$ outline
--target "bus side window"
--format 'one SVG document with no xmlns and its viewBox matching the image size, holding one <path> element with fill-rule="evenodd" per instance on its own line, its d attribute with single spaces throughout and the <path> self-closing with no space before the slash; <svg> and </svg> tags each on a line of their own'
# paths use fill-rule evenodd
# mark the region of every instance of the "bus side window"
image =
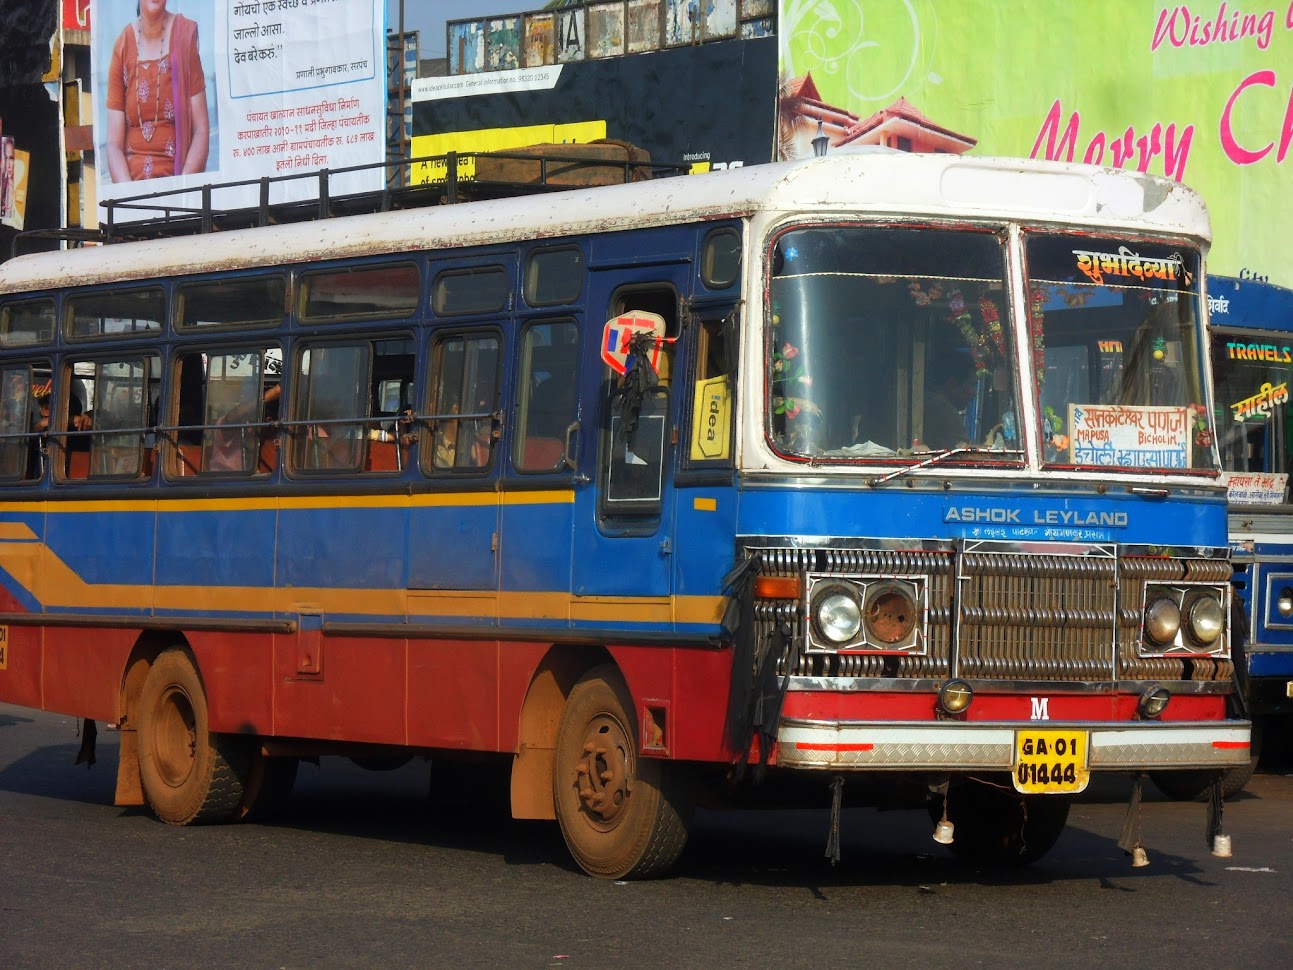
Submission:
<svg viewBox="0 0 1293 970">
<path fill-rule="evenodd" d="M 94 389 L 91 409 L 73 420 L 73 429 L 61 438 L 62 448 L 67 455 L 66 477 L 70 479 L 100 478 L 135 479 L 144 477 L 151 472 L 152 450 L 144 446 L 152 440 L 151 426 L 154 422 L 153 383 L 160 373 L 159 357 L 147 355 L 135 357 L 90 362 Z M 87 441 L 89 452 L 80 450 L 79 443 Z"/>
<path fill-rule="evenodd" d="M 294 471 L 312 473 L 334 471 L 357 472 L 362 468 L 368 416 L 372 346 L 366 343 L 349 345 L 319 345 L 306 348 L 298 356 L 293 376 L 294 392 L 291 419 L 288 424 L 292 432 L 292 467 Z"/>
<path fill-rule="evenodd" d="M 37 405 L 34 397 L 38 389 L 33 386 L 31 368 L 25 364 L 4 367 L 0 372 L 0 386 L 3 390 L 3 396 L 0 400 L 0 480 L 17 480 L 27 475 L 29 453 L 37 455 L 37 439 L 27 437 L 35 428 L 38 418 L 33 412 Z M 44 396 L 44 403 L 48 405 L 50 397 Z"/>
<path fill-rule="evenodd" d="M 549 472 L 565 466 L 567 431 L 577 418 L 578 390 L 578 327 L 572 320 L 532 324 L 522 337 L 517 418 L 513 460 L 517 470 L 525 472 Z"/>
<path fill-rule="evenodd" d="M 176 440 L 179 454 L 171 472 L 182 476 L 203 473 L 245 476 L 270 473 L 274 468 L 275 445 L 269 424 L 277 414 L 280 387 L 276 364 L 282 357 L 277 348 L 256 347 L 222 352 L 186 355 L 181 362 Z"/>
<path fill-rule="evenodd" d="M 734 312 L 726 319 L 703 319 L 696 330 L 695 360 L 688 458 L 691 463 L 731 460 L 731 451 L 732 380 L 734 369 L 733 348 L 729 342 L 729 334 L 735 332 L 737 316 Z"/>
<path fill-rule="evenodd" d="M 457 471 L 480 472 L 492 466 L 495 437 L 494 412 L 498 409 L 500 359 L 500 339 L 493 330 L 449 335 L 438 339 L 434 345 L 431 396 L 426 431 L 430 438 L 422 453 L 429 472 L 435 474 Z"/>
</svg>

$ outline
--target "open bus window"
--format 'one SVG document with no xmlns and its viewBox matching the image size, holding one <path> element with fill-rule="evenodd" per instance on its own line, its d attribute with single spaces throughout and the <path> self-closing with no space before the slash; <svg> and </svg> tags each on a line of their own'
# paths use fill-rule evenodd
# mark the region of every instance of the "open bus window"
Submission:
<svg viewBox="0 0 1293 970">
<path fill-rule="evenodd" d="M 0 307 L 0 345 L 7 347 L 25 346 L 53 341 L 55 327 L 55 305 L 53 298 L 10 302 Z"/>
<path fill-rule="evenodd" d="M 1005 263 L 1002 237 L 994 232 L 882 226 L 831 226 L 799 229 L 780 234 L 773 245 L 767 347 L 767 420 L 771 445 L 786 457 L 841 461 L 885 460 L 964 446 L 1003 450 L 1020 448 L 1015 417 L 1019 412 L 1006 304 Z"/>
<path fill-rule="evenodd" d="M 97 290 L 69 298 L 67 313 L 72 338 L 91 338 L 160 331 L 166 319 L 166 301 L 164 292 L 160 287 L 134 290 Z"/>
<path fill-rule="evenodd" d="M 545 472 L 565 467 L 567 432 L 577 419 L 579 358 L 578 327 L 572 320 L 532 324 L 522 336 L 517 419 L 513 460 L 518 471 Z"/>
<path fill-rule="evenodd" d="M 731 457 L 732 379 L 734 371 L 734 348 L 731 344 L 731 337 L 736 331 L 737 314 L 733 312 L 729 317 L 722 319 L 702 319 L 696 329 L 695 370 L 693 386 L 691 434 L 688 456 L 691 463 L 728 461 Z"/>
<path fill-rule="evenodd" d="M 1057 464 L 1133 469 L 1214 469 L 1212 426 L 1205 405 L 1199 300 L 1199 256 L 1186 248 L 1131 240 L 1031 233 L 1026 240 L 1030 331 L 1035 354 L 1041 437 L 1046 461 Z"/>
<path fill-rule="evenodd" d="M 74 373 L 90 372 L 93 390 L 89 411 L 71 418 L 69 430 L 58 439 L 67 458 L 66 477 L 70 479 L 96 478 L 133 479 L 144 477 L 151 472 L 153 428 L 160 374 L 160 359 L 153 354 L 125 358 L 76 362 L 71 366 Z"/>
<path fill-rule="evenodd" d="M 1293 472 L 1293 456 L 1290 452 L 1289 434 L 1293 408 L 1290 404 L 1289 383 L 1293 373 L 1293 350 L 1284 334 L 1224 332 L 1212 335 L 1212 359 L 1220 455 L 1224 472 L 1269 477 L 1266 481 L 1251 481 L 1251 487 L 1238 488 L 1232 480 L 1232 501 L 1253 502 L 1252 495 L 1273 498 L 1277 493 L 1288 502 L 1288 475 Z"/>
</svg>

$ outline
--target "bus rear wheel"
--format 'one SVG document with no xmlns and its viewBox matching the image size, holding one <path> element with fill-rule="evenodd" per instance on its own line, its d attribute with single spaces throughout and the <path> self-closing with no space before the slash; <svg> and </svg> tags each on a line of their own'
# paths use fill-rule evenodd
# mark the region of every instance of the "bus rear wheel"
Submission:
<svg viewBox="0 0 1293 970">
<path fill-rule="evenodd" d="M 1037 861 L 1053 848 L 1065 828 L 1072 799 L 1061 795 L 1020 796 L 988 784 L 966 782 L 952 788 L 948 794 L 947 816 L 954 826 L 954 840 L 950 847 L 954 855 L 970 864 L 995 867 L 1022 866 Z M 930 816 L 937 822 L 941 817 L 943 807 L 941 801 L 930 802 Z"/>
<path fill-rule="evenodd" d="M 601 878 L 644 878 L 661 875 L 673 865 L 686 843 L 692 803 L 687 786 L 674 765 L 657 760 L 640 758 L 630 696 L 616 668 L 608 664 L 588 672 L 572 689 L 562 716 L 555 749 L 553 776 L 555 812 L 570 853 L 585 872 Z"/>
<path fill-rule="evenodd" d="M 208 711 L 202 682 L 186 651 L 173 648 L 160 654 L 144 680 L 139 702 L 139 763 L 142 786 L 149 806 L 160 821 L 180 825 L 227 821 L 236 817 L 243 802 L 252 759 L 250 738 L 212 734 L 208 729 Z"/>
</svg>

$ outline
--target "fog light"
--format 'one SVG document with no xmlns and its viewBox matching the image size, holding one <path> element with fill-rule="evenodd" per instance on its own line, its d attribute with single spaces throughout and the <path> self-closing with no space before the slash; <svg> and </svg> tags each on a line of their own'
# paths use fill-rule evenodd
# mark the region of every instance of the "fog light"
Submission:
<svg viewBox="0 0 1293 970">
<path fill-rule="evenodd" d="M 1149 719 L 1157 718 L 1167 707 L 1171 699 L 1170 691 L 1160 685 L 1154 685 L 1147 688 L 1140 696 L 1138 703 L 1138 712 L 1142 718 Z"/>
<path fill-rule="evenodd" d="M 861 628 L 862 621 L 860 604 L 854 592 L 847 587 L 835 585 L 823 589 L 813 599 L 813 621 L 819 635 L 824 639 L 835 644 L 848 643 L 856 638 Z"/>
<path fill-rule="evenodd" d="M 1198 598 L 1190 605 L 1187 615 L 1187 629 L 1192 639 L 1201 645 L 1210 645 L 1217 641 L 1224 629 L 1225 619 L 1224 612 L 1218 599 L 1210 595 L 1205 595 Z"/>
<path fill-rule="evenodd" d="M 1148 605 L 1145 611 L 1144 620 L 1145 635 L 1154 643 L 1160 645 L 1170 644 L 1179 632 L 1181 619 L 1179 607 L 1173 600 L 1166 598 L 1159 598 Z"/>
<path fill-rule="evenodd" d="M 973 689 L 967 681 L 955 679 L 943 684 L 938 693 L 938 704 L 941 710 L 948 714 L 958 714 L 964 712 L 970 705 L 973 699 Z"/>
</svg>

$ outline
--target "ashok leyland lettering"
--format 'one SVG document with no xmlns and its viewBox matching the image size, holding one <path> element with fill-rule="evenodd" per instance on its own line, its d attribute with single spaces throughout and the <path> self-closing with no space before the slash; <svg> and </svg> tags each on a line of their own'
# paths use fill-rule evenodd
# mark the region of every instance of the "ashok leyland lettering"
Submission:
<svg viewBox="0 0 1293 970">
<path fill-rule="evenodd" d="M 1249 725 L 1234 706 L 1226 513 L 1209 398 L 1200 285 L 1209 231 L 1204 204 L 1185 186 L 1136 173 L 1008 159 L 848 152 L 799 162 L 565 192 L 558 198 L 499 199 L 18 257 L 0 268 L 0 636 L 0 700 L 116 724 L 122 733 L 116 801 L 147 805 L 165 822 L 234 821 L 265 810 L 290 786 L 298 758 L 340 754 L 367 764 L 427 755 L 440 791 L 478 792 L 473 769 L 505 771 L 513 816 L 556 820 L 577 863 L 601 878 L 660 874 L 683 852 L 693 805 L 784 798 L 803 804 L 895 803 L 928 812 L 937 839 L 972 861 L 1026 863 L 1048 852 L 1064 828 L 1071 798 L 1096 774 L 1199 773 L 1210 783 L 1248 759 Z M 33 388 L 49 381 L 50 423 L 35 427 Z M 1143 851 L 1130 823 L 1125 849 Z"/>
</svg>

